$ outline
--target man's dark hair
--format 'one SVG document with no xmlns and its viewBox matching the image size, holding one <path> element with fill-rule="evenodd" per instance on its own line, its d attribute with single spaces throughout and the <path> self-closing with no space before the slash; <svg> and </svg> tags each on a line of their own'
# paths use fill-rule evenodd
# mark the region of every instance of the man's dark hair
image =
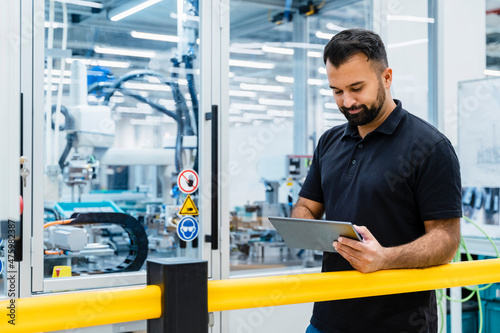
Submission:
<svg viewBox="0 0 500 333">
<path fill-rule="evenodd" d="M 327 59 L 334 67 L 338 68 L 345 63 L 354 55 L 358 53 L 362 53 L 366 55 L 368 59 L 374 61 L 375 68 L 378 70 L 379 74 L 388 67 L 387 55 L 386 52 L 385 47 L 379 35 L 371 31 L 362 29 L 347 29 L 349 30 L 344 30 L 333 36 L 324 49 L 324 62 L 326 65 Z"/>
</svg>

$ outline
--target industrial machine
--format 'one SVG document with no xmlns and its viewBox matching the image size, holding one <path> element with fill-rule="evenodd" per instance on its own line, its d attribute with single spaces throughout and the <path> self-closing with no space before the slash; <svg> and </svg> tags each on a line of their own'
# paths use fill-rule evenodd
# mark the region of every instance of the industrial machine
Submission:
<svg viewBox="0 0 500 333">
<path fill-rule="evenodd" d="M 118 76 L 108 67 L 87 62 L 85 58 L 71 58 L 69 92 L 61 84 L 57 90 L 57 98 L 53 98 L 51 88 L 46 91 L 45 161 L 44 267 L 44 277 L 52 277 L 55 266 L 70 266 L 72 275 L 97 274 L 141 270 L 147 257 L 164 257 L 186 255 L 186 251 L 197 251 L 197 240 L 187 243 L 178 238 L 176 231 L 177 225 L 182 217 L 179 212 L 186 196 L 178 188 L 177 177 L 184 168 L 198 171 L 198 97 L 195 79 L 195 66 L 198 32 L 198 0 L 178 2 L 178 51 L 161 65 L 150 63 L 147 70 L 121 70 Z M 46 74 L 50 86 L 56 71 L 53 67 L 54 58 L 48 55 Z M 198 205 L 198 195 L 193 193 L 192 203 Z M 60 57 L 61 73 L 64 73 L 64 59 Z M 53 39 L 53 30 L 49 30 L 49 44 Z M 49 13 L 49 24 L 53 18 L 53 13 Z M 49 11 L 55 10 L 51 4 Z"/>
</svg>

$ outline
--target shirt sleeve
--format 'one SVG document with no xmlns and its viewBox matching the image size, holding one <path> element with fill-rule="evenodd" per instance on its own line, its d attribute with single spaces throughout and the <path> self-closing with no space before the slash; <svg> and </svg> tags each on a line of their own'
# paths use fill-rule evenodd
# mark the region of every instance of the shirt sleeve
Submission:
<svg viewBox="0 0 500 333">
<path fill-rule="evenodd" d="M 447 139 L 443 139 L 436 144 L 429 152 L 425 158 L 416 167 L 415 192 L 415 196 L 422 221 L 451 218 L 462 217 L 461 196 L 461 180 L 459 162 L 456 154 L 451 144 Z"/>
<path fill-rule="evenodd" d="M 308 174 L 300 191 L 298 196 L 308 199 L 321 203 L 324 203 L 324 199 L 323 194 L 321 183 L 321 169 L 320 160 L 322 141 L 323 136 L 319 141 L 318 145 L 315 150 L 310 168 Z"/>
</svg>

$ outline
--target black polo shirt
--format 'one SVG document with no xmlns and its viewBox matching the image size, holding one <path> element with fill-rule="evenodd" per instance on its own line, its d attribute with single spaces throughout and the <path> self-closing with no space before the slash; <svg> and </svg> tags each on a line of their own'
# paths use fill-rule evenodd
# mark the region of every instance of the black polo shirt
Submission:
<svg viewBox="0 0 500 333">
<path fill-rule="evenodd" d="M 395 100 L 397 106 L 382 125 L 362 139 L 359 135 L 356 126 L 345 124 L 326 131 L 319 140 L 309 173 L 300 192 L 299 196 L 325 204 L 326 220 L 348 221 L 361 226 L 366 226 L 382 246 L 388 247 L 400 245 L 413 241 L 425 233 L 423 221 L 430 220 L 461 217 L 461 183 L 458 159 L 449 140 L 434 127 L 403 109 L 400 101 Z M 437 323 L 435 298 L 434 291 L 316 303 L 311 323 L 325 332 L 435 332 Z M 322 271 L 353 270 L 352 266 L 337 253 L 324 253 Z"/>
</svg>

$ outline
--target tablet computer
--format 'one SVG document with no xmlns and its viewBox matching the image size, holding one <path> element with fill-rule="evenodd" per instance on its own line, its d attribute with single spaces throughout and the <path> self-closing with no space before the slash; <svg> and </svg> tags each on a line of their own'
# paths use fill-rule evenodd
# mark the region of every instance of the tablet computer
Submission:
<svg viewBox="0 0 500 333">
<path fill-rule="evenodd" d="M 337 252 L 332 244 L 334 240 L 337 240 L 340 236 L 362 241 L 362 237 L 358 234 L 350 222 L 346 222 L 322 220 L 292 218 L 276 217 L 268 217 L 269 220 L 284 240 L 288 247 L 292 248 L 316 250 L 326 252 Z"/>
</svg>

